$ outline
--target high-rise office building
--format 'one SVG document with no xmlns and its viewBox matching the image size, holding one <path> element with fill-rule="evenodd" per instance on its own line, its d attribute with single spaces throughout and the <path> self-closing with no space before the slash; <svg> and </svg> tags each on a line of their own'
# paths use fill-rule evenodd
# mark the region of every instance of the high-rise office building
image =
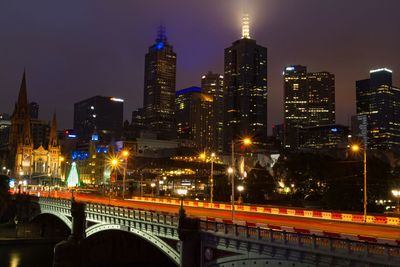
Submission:
<svg viewBox="0 0 400 267">
<path fill-rule="evenodd" d="M 150 130 L 157 131 L 159 139 L 172 139 L 176 137 L 176 130 L 174 118 L 175 106 L 176 74 L 176 56 L 172 46 L 168 43 L 164 28 L 160 27 L 156 42 L 150 47 L 148 52 L 145 57 L 145 70 L 144 93 L 144 110 L 147 124 Z"/>
<path fill-rule="evenodd" d="M 202 89 L 198 87 L 191 87 L 189 88 L 183 89 L 176 92 L 176 117 L 178 138 L 182 140 L 190 140 L 192 146 L 200 150 L 213 150 L 214 141 L 213 130 L 213 99 L 212 95 L 204 93 Z"/>
<path fill-rule="evenodd" d="M 123 99 L 113 97 L 95 96 L 74 104 L 74 129 L 78 135 L 79 139 L 85 142 L 91 138 L 94 132 L 97 132 L 100 136 L 100 138 L 111 139 L 112 137 L 116 138 L 120 137 L 123 124 Z"/>
<path fill-rule="evenodd" d="M 334 75 L 328 72 L 313 72 L 307 74 L 308 92 L 308 106 L 309 126 L 313 127 L 318 126 L 326 125 L 335 124 L 335 79 Z"/>
<path fill-rule="evenodd" d="M 308 98 L 307 75 L 307 71 L 306 66 L 296 65 L 292 66 L 286 67 L 283 74 L 284 76 L 284 147 L 289 149 L 296 148 L 299 143 L 298 136 L 299 132 L 299 128 L 306 126 L 308 123 Z"/>
<path fill-rule="evenodd" d="M 299 145 L 299 130 L 304 127 L 314 127 L 335 124 L 335 80 L 334 75 L 328 72 L 317 72 L 307 73 L 307 67 L 299 65 L 287 66 L 283 72 L 284 78 L 284 132 L 284 147 L 288 149 L 296 149 Z"/>
<path fill-rule="evenodd" d="M 392 85 L 392 71 L 386 68 L 381 68 L 379 69 L 371 70 L 369 79 L 356 81 L 356 92 L 357 114 L 359 116 L 366 116 L 367 124 L 367 145 L 368 149 L 387 150 L 394 150 L 399 151 L 400 147 L 400 89 Z"/>
<path fill-rule="evenodd" d="M 267 48 L 257 44 L 255 40 L 250 38 L 249 27 L 249 19 L 246 14 L 243 19 L 242 34 L 242 38 L 236 41 L 229 47 L 225 49 L 224 58 L 224 150 L 229 150 L 229 143 L 246 135 L 251 136 L 255 144 L 260 148 L 265 147 L 267 142 L 267 99 L 268 95 L 267 82 Z"/>
<path fill-rule="evenodd" d="M 201 83 L 201 87 L 205 93 L 211 95 L 213 99 L 212 114 L 213 120 L 211 123 L 213 140 L 212 141 L 213 144 L 211 148 L 214 151 L 221 153 L 223 152 L 223 139 L 224 117 L 224 101 L 223 94 L 224 96 L 223 79 L 223 75 L 210 72 L 202 76 Z"/>
</svg>

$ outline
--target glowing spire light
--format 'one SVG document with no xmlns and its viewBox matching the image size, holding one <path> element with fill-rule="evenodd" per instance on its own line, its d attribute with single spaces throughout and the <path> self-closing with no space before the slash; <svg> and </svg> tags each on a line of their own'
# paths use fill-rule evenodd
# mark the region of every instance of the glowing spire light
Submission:
<svg viewBox="0 0 400 267">
<path fill-rule="evenodd" d="M 250 30 L 249 25 L 250 27 L 249 21 L 249 17 L 248 13 L 246 13 L 243 15 L 242 22 L 242 40 L 243 38 L 250 39 Z"/>
</svg>

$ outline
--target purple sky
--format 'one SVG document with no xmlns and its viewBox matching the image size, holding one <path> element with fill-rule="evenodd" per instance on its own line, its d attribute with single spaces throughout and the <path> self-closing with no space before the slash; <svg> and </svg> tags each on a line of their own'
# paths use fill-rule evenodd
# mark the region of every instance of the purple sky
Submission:
<svg viewBox="0 0 400 267">
<path fill-rule="evenodd" d="M 1 0 L 0 8 L 0 112 L 11 113 L 18 93 L 23 67 L 27 69 L 28 98 L 40 104 L 40 119 L 50 120 L 52 112 L 56 109 L 60 128 L 72 127 L 74 103 L 95 95 L 107 95 L 125 98 L 125 119 L 131 119 L 131 111 L 142 106 L 144 72 L 144 56 L 156 36 L 157 27 L 161 22 L 166 25 L 167 35 L 177 54 L 177 89 L 200 84 L 200 77 L 209 70 L 223 73 L 223 50 L 241 36 L 240 21 L 244 2 L 232 0 L 203 0 L 199 1 L 177 0 L 121 0 L 117 1 L 103 0 Z M 336 94 L 337 122 L 347 124 L 349 116 L 355 113 L 355 80 L 369 77 L 369 69 L 384 66 L 393 70 L 395 84 L 400 86 L 400 0 L 249 0 L 246 5 L 250 16 L 250 35 L 260 44 L 268 48 L 269 110 L 269 126 L 283 121 L 282 100 L 283 96 L 282 73 L 284 65 L 295 64 L 307 65 L 309 71 L 330 71 L 336 75 Z"/>
</svg>

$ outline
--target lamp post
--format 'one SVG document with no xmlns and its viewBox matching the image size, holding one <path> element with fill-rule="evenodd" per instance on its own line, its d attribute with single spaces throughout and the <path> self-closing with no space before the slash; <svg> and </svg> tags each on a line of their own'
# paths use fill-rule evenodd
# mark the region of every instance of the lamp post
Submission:
<svg viewBox="0 0 400 267">
<path fill-rule="evenodd" d="M 363 151 L 363 182 L 364 186 L 363 193 L 363 219 L 364 223 L 366 223 L 367 213 L 367 170 L 366 166 L 367 168 L 366 146 L 364 146 Z M 354 143 L 351 147 L 351 150 L 354 152 L 359 152 L 361 148 L 360 147 L 359 145 L 355 144 Z"/>
<path fill-rule="evenodd" d="M 242 191 L 244 190 L 244 186 L 243 185 L 239 185 L 238 184 L 237 189 L 239 192 L 239 196 L 238 203 L 241 204 L 242 202 Z"/>
<path fill-rule="evenodd" d="M 232 222 L 234 219 L 234 194 L 235 192 L 234 177 L 235 161 L 234 156 L 234 152 L 235 140 L 232 140 L 231 145 L 231 166 L 232 167 L 228 168 L 228 172 L 231 176 L 231 197 L 232 217 Z M 240 140 L 237 141 L 243 144 L 244 146 L 248 146 L 252 144 L 252 140 L 249 138 L 244 138 Z"/>
<path fill-rule="evenodd" d="M 215 156 L 216 156 L 215 153 L 211 153 L 211 165 L 210 182 L 210 202 L 213 203 L 214 184 L 213 173 L 213 164 Z"/>
<path fill-rule="evenodd" d="M 178 189 L 177 192 L 180 197 L 180 205 L 179 214 L 179 218 L 184 218 L 185 216 L 185 211 L 183 205 L 183 201 L 184 197 L 187 193 L 188 190 L 184 188 L 180 188 L 182 189 Z"/>
<path fill-rule="evenodd" d="M 396 212 L 400 214 L 400 189 L 394 189 L 393 191 L 392 189 L 392 193 L 397 199 L 397 201 Z"/>
<path fill-rule="evenodd" d="M 150 184 L 150 185 L 152 189 L 152 195 L 154 198 L 154 188 L 156 185 L 154 182 Z"/>
<path fill-rule="evenodd" d="M 123 150 L 122 153 L 122 155 L 124 159 L 124 165 L 123 180 L 122 197 L 124 199 L 125 199 L 126 179 L 127 160 L 129 155 L 129 151 L 125 150 Z"/>
<path fill-rule="evenodd" d="M 110 163 L 111 166 L 114 171 L 116 170 L 119 165 L 119 162 L 117 158 L 111 158 Z M 110 192 L 109 197 L 111 200 L 111 196 L 113 192 L 113 182 L 112 175 L 111 173 L 110 186 Z M 116 181 L 116 176 L 115 179 Z"/>
</svg>

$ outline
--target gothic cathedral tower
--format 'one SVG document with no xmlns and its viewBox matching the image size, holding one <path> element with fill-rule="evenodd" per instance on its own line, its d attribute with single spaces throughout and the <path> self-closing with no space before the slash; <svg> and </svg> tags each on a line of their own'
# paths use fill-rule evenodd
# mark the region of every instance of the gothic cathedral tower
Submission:
<svg viewBox="0 0 400 267">
<path fill-rule="evenodd" d="M 10 159 L 15 161 L 13 163 L 14 169 L 14 174 L 20 176 L 31 174 L 32 172 L 31 165 L 32 167 L 32 161 L 33 143 L 31 133 L 31 126 L 28 102 L 27 97 L 27 90 L 25 72 L 24 70 L 21 84 L 17 103 L 16 103 L 14 112 L 11 119 L 11 125 L 9 141 L 11 155 Z"/>
</svg>

